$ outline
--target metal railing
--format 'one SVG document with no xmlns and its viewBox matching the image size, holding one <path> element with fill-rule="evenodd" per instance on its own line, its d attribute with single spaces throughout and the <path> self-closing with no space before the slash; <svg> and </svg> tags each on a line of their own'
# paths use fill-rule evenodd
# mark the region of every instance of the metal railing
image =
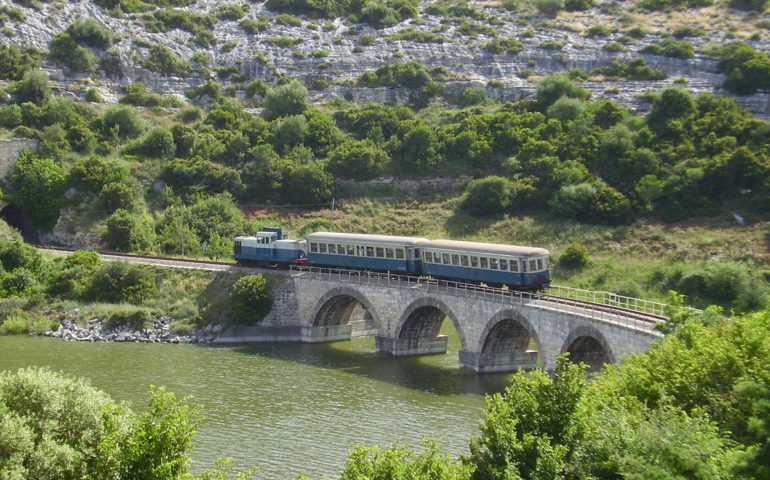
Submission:
<svg viewBox="0 0 770 480">
<path fill-rule="evenodd" d="M 600 291 L 593 291 L 564 286 L 552 285 L 544 291 L 547 295 L 612 306 L 664 318 L 667 305 L 662 303 L 631 297 L 620 295 L 612 292 Z"/>
<path fill-rule="evenodd" d="M 418 288 L 425 294 L 448 294 L 473 300 L 483 300 L 503 304 L 523 306 L 545 310 L 558 311 L 585 317 L 601 322 L 649 333 L 658 333 L 654 325 L 665 321 L 664 312 L 665 304 L 622 296 L 608 292 L 594 292 L 566 287 L 552 287 L 544 294 L 509 290 L 459 282 L 390 273 L 303 266 L 291 266 L 291 273 L 306 276 L 314 279 L 380 286 L 391 288 Z"/>
</svg>

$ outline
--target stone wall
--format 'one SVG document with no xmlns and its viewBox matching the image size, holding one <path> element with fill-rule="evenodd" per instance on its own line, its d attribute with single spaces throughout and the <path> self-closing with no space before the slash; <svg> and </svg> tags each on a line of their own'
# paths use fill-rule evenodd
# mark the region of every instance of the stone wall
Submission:
<svg viewBox="0 0 770 480">
<path fill-rule="evenodd" d="M 20 154 L 24 151 L 36 151 L 40 146 L 40 141 L 33 139 L 17 138 L 19 139 L 14 139 L 0 140 L 0 178 L 4 178 L 11 172 Z"/>
</svg>

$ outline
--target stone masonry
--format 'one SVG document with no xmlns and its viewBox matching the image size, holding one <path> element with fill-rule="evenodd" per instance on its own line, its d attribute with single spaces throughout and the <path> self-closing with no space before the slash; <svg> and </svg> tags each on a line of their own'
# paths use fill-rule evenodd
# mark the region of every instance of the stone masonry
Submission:
<svg viewBox="0 0 770 480">
<path fill-rule="evenodd" d="M 446 316 L 453 322 L 461 341 L 460 365 L 481 372 L 529 369 L 540 366 L 549 370 L 554 368 L 556 355 L 566 352 L 586 362 L 593 370 L 606 361 L 615 362 L 625 355 L 645 350 L 660 336 L 650 322 L 635 320 L 608 313 L 566 306 L 535 296 L 480 292 L 420 283 L 406 277 L 388 279 L 360 273 L 330 275 L 303 272 L 292 274 L 276 292 L 273 310 L 259 327 L 235 327 L 218 338 L 217 343 L 260 341 L 293 341 L 314 342 L 351 339 L 351 323 L 364 310 L 375 332 L 378 352 L 399 356 L 446 353 L 446 339 L 438 335 L 439 326 Z"/>
</svg>

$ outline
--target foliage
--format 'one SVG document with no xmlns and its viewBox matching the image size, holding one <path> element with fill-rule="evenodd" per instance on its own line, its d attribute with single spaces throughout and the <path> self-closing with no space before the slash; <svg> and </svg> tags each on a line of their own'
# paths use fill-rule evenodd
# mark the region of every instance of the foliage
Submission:
<svg viewBox="0 0 770 480">
<path fill-rule="evenodd" d="M 263 117 L 268 120 L 272 120 L 281 117 L 300 114 L 307 109 L 307 98 L 308 92 L 307 88 L 298 81 L 294 80 L 289 83 L 272 88 L 265 94 L 263 101 Z"/>
<path fill-rule="evenodd" d="M 660 80 L 666 78 L 666 74 L 660 69 L 654 69 L 648 66 L 643 58 L 639 57 L 632 60 L 626 64 L 617 60 L 613 60 L 610 65 L 603 67 L 598 67 L 592 70 L 588 75 L 602 75 L 609 78 L 625 78 L 631 80 Z"/>
<path fill-rule="evenodd" d="M 217 163 L 205 160 L 197 156 L 190 159 L 177 158 L 169 162 L 164 166 L 160 176 L 168 185 L 181 192 L 195 193 L 199 192 L 218 193 L 229 192 L 236 195 L 240 194 L 243 189 L 243 185 L 239 173 L 235 170 Z"/>
<path fill-rule="evenodd" d="M 100 265 L 95 268 L 91 277 L 89 286 L 85 294 L 87 299 L 93 301 L 100 301 L 112 303 L 131 302 L 136 303 L 157 295 L 158 289 L 155 279 L 155 274 L 152 269 L 120 261 L 112 261 Z"/>
<path fill-rule="evenodd" d="M 551 105 L 557 100 L 562 97 L 574 98 L 582 100 L 586 100 L 590 94 L 588 91 L 576 85 L 564 74 L 553 74 L 546 77 L 539 83 L 536 97 L 538 105 L 542 110 Z"/>
<path fill-rule="evenodd" d="M 13 190 L 6 194 L 6 198 L 12 203 L 20 207 L 38 227 L 47 230 L 53 227 L 59 217 L 59 211 L 64 205 L 65 201 L 63 197 L 66 186 L 66 179 L 62 167 L 52 158 L 44 157 L 24 151 L 19 157 L 9 177 L 14 186 Z"/>
<path fill-rule="evenodd" d="M 110 215 L 106 222 L 106 231 L 102 237 L 109 247 L 117 251 L 143 253 L 151 251 L 154 241 L 154 234 L 152 220 L 146 216 L 133 213 L 123 209 L 119 209 Z"/>
<path fill-rule="evenodd" d="M 12 101 L 19 105 L 29 102 L 40 107 L 49 101 L 52 91 L 48 83 L 48 78 L 46 74 L 36 70 L 28 70 L 24 75 L 22 79 L 14 83 L 8 88 L 8 92 L 12 95 Z"/>
<path fill-rule="evenodd" d="M 461 203 L 461 208 L 471 214 L 485 216 L 497 215 L 506 211 L 511 204 L 512 196 L 512 192 L 510 183 L 507 179 L 496 176 L 490 176 L 485 178 L 471 181 L 466 188 L 466 191 Z"/>
<path fill-rule="evenodd" d="M 572 243 L 567 245 L 564 250 L 558 258 L 558 267 L 563 268 L 577 270 L 584 268 L 590 263 L 590 253 L 588 248 L 584 245 L 577 243 Z"/>
<path fill-rule="evenodd" d="M 125 182 L 129 177 L 129 169 L 127 165 L 112 161 L 103 159 L 97 156 L 92 156 L 79 159 L 71 166 L 69 173 L 69 183 L 77 188 L 95 193 L 99 193 L 106 184 L 120 182 Z"/>
<path fill-rule="evenodd" d="M 535 5 L 538 11 L 542 14 L 551 17 L 555 17 L 559 12 L 565 8 L 565 0 L 535 0 Z"/>
<path fill-rule="evenodd" d="M 171 50 L 167 47 L 159 44 L 154 44 L 150 46 L 148 57 L 142 62 L 144 67 L 151 71 L 168 75 L 175 74 L 183 76 L 189 75 L 193 68 L 185 61 L 181 59 Z"/>
<path fill-rule="evenodd" d="M 232 318 L 233 322 L 244 325 L 254 325 L 260 322 L 269 312 L 272 307 L 273 300 L 268 287 L 268 281 L 260 274 L 255 275 L 246 275 L 237 280 L 233 285 L 230 294 L 230 305 Z"/>
<path fill-rule="evenodd" d="M 27 244 L 20 240 L 0 240 L 0 264 L 3 270 L 9 272 L 22 268 L 33 271 L 37 271 L 42 266 L 42 258 L 37 249 Z"/>
<path fill-rule="evenodd" d="M 190 406 L 189 398 L 179 399 L 162 388 L 150 388 L 150 399 L 144 412 L 136 415 L 124 404 L 117 404 L 108 396 L 82 380 L 38 368 L 29 368 L 0 374 L 0 453 L 0 478 L 51 480 L 83 478 L 168 480 L 179 479 L 224 480 L 231 477 L 233 470 L 221 460 L 212 468 L 195 477 L 190 473 L 188 452 L 193 448 L 193 438 L 200 423 L 199 408 Z M 238 480 L 245 480 L 251 476 L 247 473 L 237 476 Z"/>
<path fill-rule="evenodd" d="M 378 479 L 401 480 L 430 480 L 434 479 L 451 480 L 462 480 L 468 478 L 468 468 L 440 452 L 437 442 L 426 440 L 422 446 L 422 450 L 418 452 L 399 446 L 383 449 L 376 447 L 369 448 L 361 446 L 355 448 L 349 453 L 347 462 L 340 477 L 341 480 L 369 480 Z"/>
<path fill-rule="evenodd" d="M 728 77 L 723 86 L 732 93 L 741 94 L 751 94 L 770 89 L 770 56 L 763 52 L 757 52 L 749 45 L 743 42 L 732 42 L 719 47 L 716 51 L 716 56 L 719 61 L 718 66 L 720 72 L 727 73 Z"/>
<path fill-rule="evenodd" d="M 114 34 L 100 25 L 93 18 L 86 18 L 77 20 L 68 26 L 66 31 L 75 42 L 103 50 L 109 49 L 117 39 Z"/>
<path fill-rule="evenodd" d="M 557 478 L 566 478 L 567 468 L 583 435 L 582 425 L 576 412 L 585 387 L 584 368 L 571 363 L 566 356 L 559 356 L 552 380 L 545 372 L 537 372 L 527 376 L 516 375 L 504 394 L 497 394 L 487 397 L 487 412 L 479 436 L 471 439 L 470 446 L 471 453 L 466 461 L 475 468 L 470 478 L 487 480 L 512 478 L 549 480 Z"/>
<path fill-rule="evenodd" d="M 27 48 L 23 49 L 17 46 L 13 45 L 8 46 L 4 45 L 0 45 L 0 79 L 17 81 L 22 79 L 27 73 L 36 69 L 42 66 L 43 53 L 33 48 Z"/>
<path fill-rule="evenodd" d="M 104 128 L 106 133 L 113 131 L 122 138 L 135 138 L 140 135 L 144 128 L 144 123 L 139 116 L 138 111 L 134 108 L 128 105 L 114 105 L 105 112 L 103 119 Z"/>
<path fill-rule="evenodd" d="M 74 71 L 89 72 L 95 71 L 99 58 L 84 47 L 79 45 L 66 30 L 53 36 L 50 42 L 49 57 L 54 63 L 66 65 L 70 69 Z"/>
<path fill-rule="evenodd" d="M 338 178 L 348 178 L 358 180 L 366 180 L 374 178 L 379 174 L 382 168 L 389 160 L 388 154 L 370 140 L 362 141 L 350 141 L 342 144 L 330 153 L 328 161 L 327 170 Z"/>
<path fill-rule="evenodd" d="M 410 88 L 417 88 L 427 85 L 431 80 L 431 76 L 424 65 L 414 61 L 409 61 L 402 63 L 390 63 L 380 66 L 373 72 L 368 72 L 361 75 L 357 80 L 357 84 L 371 87 L 386 86 L 393 87 L 402 86 Z"/>
</svg>

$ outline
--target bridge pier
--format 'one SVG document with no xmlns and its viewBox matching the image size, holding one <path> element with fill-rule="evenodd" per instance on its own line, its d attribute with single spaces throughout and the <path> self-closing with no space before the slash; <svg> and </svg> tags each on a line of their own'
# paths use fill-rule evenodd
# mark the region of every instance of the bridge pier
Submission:
<svg viewBox="0 0 770 480">
<path fill-rule="evenodd" d="M 380 336 L 375 337 L 376 352 L 398 357 L 401 356 L 413 356 L 437 354 L 446 354 L 448 339 L 446 335 L 440 335 L 435 337 L 422 337 L 392 338 Z"/>
<path fill-rule="evenodd" d="M 307 343 L 321 343 L 350 340 L 352 336 L 351 334 L 352 330 L 351 325 L 347 324 L 339 324 L 335 325 L 302 327 L 301 334 L 301 341 Z"/>
<path fill-rule="evenodd" d="M 516 371 L 520 369 L 525 370 L 534 370 L 537 366 L 537 360 L 538 352 L 534 351 L 519 351 L 492 353 L 481 353 L 465 351 L 459 351 L 459 361 L 461 368 L 469 368 L 479 373 L 508 372 Z"/>
</svg>

